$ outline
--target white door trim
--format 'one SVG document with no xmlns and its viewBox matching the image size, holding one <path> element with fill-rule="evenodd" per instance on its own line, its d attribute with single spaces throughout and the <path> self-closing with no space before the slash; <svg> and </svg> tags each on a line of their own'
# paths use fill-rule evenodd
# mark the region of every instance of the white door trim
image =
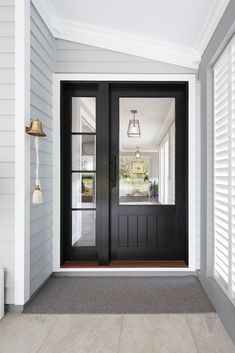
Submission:
<svg viewBox="0 0 235 353">
<path fill-rule="evenodd" d="M 188 224 L 189 238 L 188 242 L 189 264 L 188 268 L 158 268 L 132 269 L 132 272 L 143 272 L 148 271 L 165 273 L 174 271 L 185 272 L 191 272 L 196 270 L 196 192 L 196 78 L 194 74 L 59 74 L 55 73 L 53 83 L 53 155 L 53 172 L 54 178 L 53 201 L 53 272 L 75 272 L 79 273 L 93 271 L 94 273 L 101 272 L 116 272 L 115 268 L 67 269 L 60 268 L 60 81 L 67 81 L 143 81 L 180 81 L 188 82 L 189 91 L 188 112 L 189 119 L 188 126 L 188 176 L 189 180 L 188 201 Z M 123 269 L 119 272 L 131 271 L 128 269 Z"/>
</svg>

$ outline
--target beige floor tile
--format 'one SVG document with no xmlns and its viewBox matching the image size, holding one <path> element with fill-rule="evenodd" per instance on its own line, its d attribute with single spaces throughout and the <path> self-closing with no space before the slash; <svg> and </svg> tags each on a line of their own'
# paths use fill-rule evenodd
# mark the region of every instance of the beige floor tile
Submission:
<svg viewBox="0 0 235 353">
<path fill-rule="evenodd" d="M 160 314 L 156 315 L 124 315 L 120 341 L 119 353 L 197 353 L 196 348 L 191 332 L 184 315 L 178 314 Z"/>
<path fill-rule="evenodd" d="M 235 349 L 217 314 L 165 314 L 143 315 L 34 315 L 8 314 L 0 323 L 0 353 L 123 353 L 197 353 L 235 353 Z"/>
<path fill-rule="evenodd" d="M 117 353 L 120 335 L 122 316 L 120 315 L 61 315 L 56 322 L 47 338 L 38 353 Z"/>
<path fill-rule="evenodd" d="M 56 316 L 42 315 L 29 315 L 15 314 L 11 313 L 6 315 L 4 319 L 0 321 L 0 353 L 36 353 L 56 320 Z"/>
<path fill-rule="evenodd" d="M 235 347 L 229 337 L 217 314 L 215 313 L 208 314 L 186 314 L 187 321 L 190 327 L 195 340 L 198 351 L 198 353 L 235 353 Z"/>
</svg>

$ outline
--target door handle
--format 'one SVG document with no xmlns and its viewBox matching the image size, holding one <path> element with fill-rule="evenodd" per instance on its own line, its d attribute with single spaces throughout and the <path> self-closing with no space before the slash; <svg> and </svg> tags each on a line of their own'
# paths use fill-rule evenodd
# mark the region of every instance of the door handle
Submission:
<svg viewBox="0 0 235 353">
<path fill-rule="evenodd" d="M 112 187 L 116 187 L 117 182 L 116 169 L 117 165 L 116 167 L 116 155 L 113 155 L 111 159 L 111 185 Z"/>
</svg>

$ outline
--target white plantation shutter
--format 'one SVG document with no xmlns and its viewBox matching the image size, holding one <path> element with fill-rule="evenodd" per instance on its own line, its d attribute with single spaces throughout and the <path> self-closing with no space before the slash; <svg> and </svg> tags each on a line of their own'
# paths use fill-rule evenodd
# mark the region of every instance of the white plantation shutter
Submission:
<svg viewBox="0 0 235 353">
<path fill-rule="evenodd" d="M 214 276 L 231 299 L 235 299 L 235 36 L 214 65 Z"/>
<path fill-rule="evenodd" d="M 228 256 L 229 222 L 229 140 L 229 111 L 228 88 L 229 69 L 228 62 L 229 60 L 227 51 L 225 51 L 216 64 L 214 68 L 214 265 L 215 275 L 220 278 L 220 279 L 227 288 L 228 284 Z"/>
<path fill-rule="evenodd" d="M 235 300 L 235 36 L 232 41 L 231 52 L 231 104 L 232 126 L 232 226 L 231 249 L 231 267 L 232 265 L 231 274 L 231 291 L 232 299 Z"/>
</svg>

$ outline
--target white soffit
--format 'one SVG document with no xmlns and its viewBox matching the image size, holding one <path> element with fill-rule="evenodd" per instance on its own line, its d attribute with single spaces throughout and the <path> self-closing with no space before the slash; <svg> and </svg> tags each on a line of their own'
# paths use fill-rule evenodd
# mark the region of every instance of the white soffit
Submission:
<svg viewBox="0 0 235 353">
<path fill-rule="evenodd" d="M 181 66 L 197 69 L 202 55 L 230 0 L 128 0 L 91 0 L 87 1 L 79 0 L 32 0 L 40 14 L 56 38 L 67 40 L 133 55 Z"/>
</svg>

